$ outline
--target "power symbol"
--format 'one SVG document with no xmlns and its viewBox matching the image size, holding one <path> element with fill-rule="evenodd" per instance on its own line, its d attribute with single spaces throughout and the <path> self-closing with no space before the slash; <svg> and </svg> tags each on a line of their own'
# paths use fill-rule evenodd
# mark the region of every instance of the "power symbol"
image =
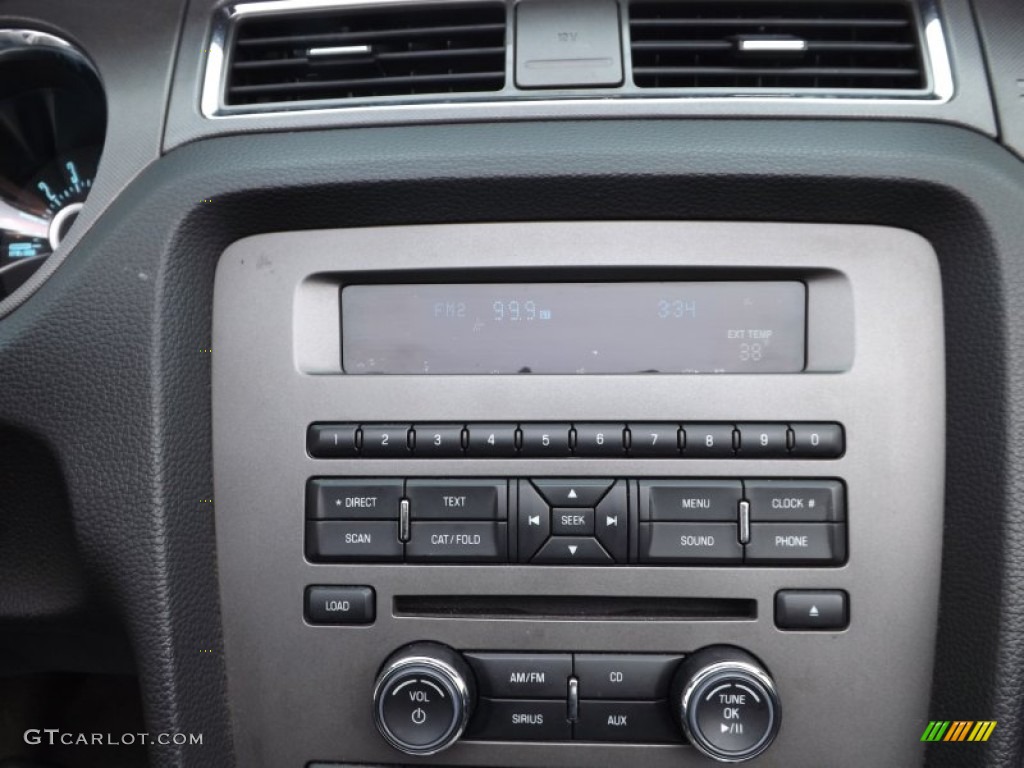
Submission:
<svg viewBox="0 0 1024 768">
<path fill-rule="evenodd" d="M 422 724 L 427 720 L 427 715 L 425 711 L 421 708 L 417 708 L 412 712 L 411 717 L 413 724 L 418 725 Z"/>
</svg>

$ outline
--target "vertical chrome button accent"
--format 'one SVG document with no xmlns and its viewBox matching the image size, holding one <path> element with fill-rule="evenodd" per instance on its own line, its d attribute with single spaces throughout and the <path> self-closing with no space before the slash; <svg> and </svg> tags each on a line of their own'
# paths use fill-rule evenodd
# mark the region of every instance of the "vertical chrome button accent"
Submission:
<svg viewBox="0 0 1024 768">
<path fill-rule="evenodd" d="M 741 544 L 747 544 L 750 539 L 750 505 L 748 501 L 743 500 L 739 502 L 739 540 Z"/>
</svg>

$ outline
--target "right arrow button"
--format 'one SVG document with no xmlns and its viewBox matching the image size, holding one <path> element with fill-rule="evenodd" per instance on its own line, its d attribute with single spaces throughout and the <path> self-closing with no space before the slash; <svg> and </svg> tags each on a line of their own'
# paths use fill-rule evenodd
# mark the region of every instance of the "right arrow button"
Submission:
<svg viewBox="0 0 1024 768">
<path fill-rule="evenodd" d="M 628 498 L 626 482 L 621 480 L 615 483 L 596 508 L 595 535 L 602 545 L 617 563 L 628 563 L 629 518 L 628 509 Z"/>
</svg>

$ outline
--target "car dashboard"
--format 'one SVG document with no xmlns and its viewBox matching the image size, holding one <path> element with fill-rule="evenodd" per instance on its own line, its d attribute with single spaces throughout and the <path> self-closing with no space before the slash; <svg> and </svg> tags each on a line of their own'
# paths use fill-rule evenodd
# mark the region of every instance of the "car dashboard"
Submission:
<svg viewBox="0 0 1024 768">
<path fill-rule="evenodd" d="M 1024 168 L 1024 10 L 1011 0 L 165 0 L 150 3 L 0 2 L 0 603 L 4 640 L 0 766 L 267 766 L 694 766 L 1014 766 L 1024 758 L 1020 453 Z M 90 752 L 76 736 L 139 733 Z"/>
</svg>

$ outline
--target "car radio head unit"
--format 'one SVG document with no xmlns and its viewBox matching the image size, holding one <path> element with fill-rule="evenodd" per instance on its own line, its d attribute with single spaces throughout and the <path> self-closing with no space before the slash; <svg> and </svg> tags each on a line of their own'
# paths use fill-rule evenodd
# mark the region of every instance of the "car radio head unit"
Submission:
<svg viewBox="0 0 1024 768">
<path fill-rule="evenodd" d="M 267 234 L 229 246 L 217 266 L 213 322 L 213 436 L 217 545 L 228 684 L 239 765 L 249 767 L 375 765 L 607 768 L 640 762 L 647 768 L 692 767 L 753 759 L 763 766 L 833 766 L 837 754 L 856 754 L 864 765 L 918 765 L 932 675 L 941 552 L 945 432 L 944 353 L 940 273 L 932 247 L 914 233 L 883 227 L 721 222 L 550 222 L 421 226 Z"/>
<path fill-rule="evenodd" d="M 609 282 L 346 285 L 341 292 L 343 368 L 347 374 L 630 374 L 653 373 L 786 373 L 803 371 L 805 359 L 806 287 L 801 281 Z"/>
</svg>

